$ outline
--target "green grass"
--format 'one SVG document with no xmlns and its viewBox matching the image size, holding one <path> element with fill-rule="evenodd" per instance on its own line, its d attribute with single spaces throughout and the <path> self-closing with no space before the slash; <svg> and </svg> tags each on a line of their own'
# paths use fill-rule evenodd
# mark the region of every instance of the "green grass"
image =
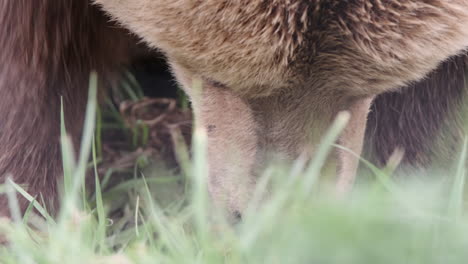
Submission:
<svg viewBox="0 0 468 264">
<path fill-rule="evenodd" d="M 441 180 L 418 179 L 396 182 L 391 179 L 392 167 L 379 169 L 364 161 L 374 176 L 373 180 L 361 182 L 347 199 L 337 199 L 319 179 L 321 166 L 335 139 L 346 120 L 338 120 L 325 138 L 316 159 L 308 165 L 299 160 L 289 166 L 269 166 L 258 183 L 256 197 L 238 225 L 230 226 L 210 205 L 206 190 L 206 134 L 201 128 L 196 128 L 193 138 L 193 158 L 189 161 L 186 149 L 183 145 L 179 145 L 184 175 L 172 175 L 168 170 L 150 166 L 140 160 L 135 162 L 135 169 L 129 178 L 119 181 L 115 180 L 113 170 L 94 179 L 95 190 L 84 190 L 85 170 L 90 167 L 97 174 L 96 165 L 99 159 L 100 130 L 95 135 L 96 107 L 96 76 L 93 75 L 80 155 L 74 158 L 71 142 L 66 135 L 66 127 L 62 126 L 63 164 L 64 168 L 62 210 L 53 219 L 42 205 L 13 182 L 4 186 L 9 198 L 13 219 L 0 219 L 0 233 L 9 238 L 10 244 L 0 249 L 0 263 L 78 263 L 202 263 L 345 263 L 349 264 L 378 263 L 464 263 L 468 257 L 468 218 L 464 199 L 465 163 L 467 152 L 466 141 L 454 171 Z M 16 195 L 22 195 L 32 202 L 23 218 L 20 214 Z M 260 206 L 258 200 L 269 185 L 272 189 L 270 199 Z"/>
</svg>

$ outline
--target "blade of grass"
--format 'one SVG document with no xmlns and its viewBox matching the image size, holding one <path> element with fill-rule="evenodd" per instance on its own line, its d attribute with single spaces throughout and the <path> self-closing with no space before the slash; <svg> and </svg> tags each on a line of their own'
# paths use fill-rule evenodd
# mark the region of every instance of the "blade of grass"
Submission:
<svg viewBox="0 0 468 264">
<path fill-rule="evenodd" d="M 466 173 L 467 149 L 468 142 L 465 136 L 460 157 L 457 166 L 456 171 L 448 206 L 450 215 L 457 221 L 461 219 L 462 214 L 463 210 L 463 196 L 465 183 Z"/>
<path fill-rule="evenodd" d="M 26 225 L 28 224 L 30 215 L 31 215 L 32 210 L 34 207 L 34 202 L 36 201 L 35 199 L 31 202 L 29 202 L 29 204 L 23 215 L 23 224 Z"/>
<path fill-rule="evenodd" d="M 77 163 L 73 170 L 73 177 L 71 186 L 69 191 L 67 191 L 64 200 L 63 207 L 58 218 L 62 220 L 71 216 L 72 213 L 78 204 L 78 196 L 80 191 L 82 192 L 81 201 L 83 207 L 86 207 L 86 197 L 85 186 L 86 170 L 92 146 L 96 118 L 97 100 L 97 92 L 98 78 L 96 72 L 91 72 L 89 82 L 88 102 L 86 110 L 81 143 L 80 147 L 79 158 Z M 65 139 L 62 143 L 62 149 L 65 145 L 67 149 L 63 158 L 70 160 L 71 152 L 73 154 L 71 141 Z M 58 221 L 64 224 L 67 221 Z M 67 168 L 63 170 L 71 170 L 71 168 Z"/>
<path fill-rule="evenodd" d="M 96 110 L 96 120 L 95 139 L 96 142 L 95 142 L 97 150 L 97 154 L 98 159 L 101 159 L 102 157 L 102 122 L 103 122 L 102 118 L 102 114 L 101 107 L 98 106 Z"/>
<path fill-rule="evenodd" d="M 61 98 L 61 148 L 63 175 L 63 192 L 67 193 L 71 190 L 72 180 L 72 173 L 76 166 L 75 161 L 75 155 L 73 150 L 73 146 L 70 140 L 67 135 L 65 122 L 64 111 L 63 98 Z"/>
<path fill-rule="evenodd" d="M 135 208 L 134 220 L 135 222 L 135 233 L 136 237 L 138 237 L 140 236 L 139 229 L 139 218 L 138 220 L 140 210 L 139 207 L 140 196 L 137 196 Z"/>
<path fill-rule="evenodd" d="M 305 177 L 303 180 L 301 190 L 302 194 L 307 196 L 311 191 L 320 174 L 320 172 L 327 159 L 332 148 L 334 143 L 337 139 L 346 126 L 350 118 L 350 113 L 345 111 L 339 113 L 323 138 L 321 143 L 318 147 L 317 151 L 314 154 L 314 158 L 308 167 L 305 172 Z"/>
<path fill-rule="evenodd" d="M 148 216 L 151 222 L 155 227 L 160 238 L 160 243 L 172 254 L 178 255 L 179 254 L 184 254 L 178 250 L 177 241 L 175 237 L 168 228 L 165 219 L 164 215 L 161 213 L 162 211 L 154 202 L 148 185 L 144 176 L 142 176 L 144 182 L 145 192 L 144 190 L 145 198 L 144 202 L 146 203 L 145 209 L 149 212 Z"/>
<path fill-rule="evenodd" d="M 93 139 L 92 154 L 94 166 L 95 182 L 96 205 L 97 216 L 98 218 L 98 223 L 96 233 L 96 238 L 98 242 L 101 253 L 105 248 L 105 244 L 106 226 L 107 228 L 106 221 L 106 215 L 102 198 L 101 187 L 97 168 L 96 155 L 96 143 Z"/>
<path fill-rule="evenodd" d="M 21 222 L 21 211 L 16 193 L 12 183 L 14 181 L 10 178 L 12 177 L 7 177 L 7 182 L 10 183 L 6 185 L 6 192 L 8 200 L 8 205 L 10 210 L 10 214 L 13 221 L 17 224 Z"/>
<path fill-rule="evenodd" d="M 197 232 L 199 233 L 201 241 L 205 241 L 207 239 L 206 235 L 208 234 L 208 227 L 207 223 L 208 221 L 207 210 L 208 212 L 207 179 L 208 170 L 207 161 L 207 138 L 206 131 L 202 128 L 195 128 L 193 139 L 193 167 L 192 178 L 193 182 L 192 199 L 192 206 L 194 207 L 195 221 Z"/>
<path fill-rule="evenodd" d="M 55 223 L 55 222 L 52 217 L 48 214 L 47 210 L 39 203 L 36 200 L 36 199 L 20 186 L 13 181 L 14 180 L 9 179 L 8 181 L 11 186 L 26 199 L 31 203 L 32 203 L 34 207 L 41 215 L 43 217 L 50 223 Z"/>
</svg>

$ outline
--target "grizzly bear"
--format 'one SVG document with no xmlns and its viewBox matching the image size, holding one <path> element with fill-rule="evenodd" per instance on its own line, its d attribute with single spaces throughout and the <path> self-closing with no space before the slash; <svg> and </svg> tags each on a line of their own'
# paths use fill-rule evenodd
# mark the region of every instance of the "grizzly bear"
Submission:
<svg viewBox="0 0 468 264">
<path fill-rule="evenodd" d="M 56 204 L 58 179 L 62 173 L 60 157 L 60 97 L 64 100 L 66 126 L 74 142 L 78 142 L 86 103 L 89 72 L 97 71 L 103 88 L 117 80 L 120 71 L 133 59 L 138 35 L 150 46 L 164 53 L 176 78 L 191 99 L 196 119 L 208 132 L 209 188 L 212 200 L 235 215 L 240 215 L 250 199 L 259 170 L 264 167 L 270 152 L 277 153 L 282 159 L 291 160 L 305 153 L 311 157 L 321 137 L 339 113 L 346 110 L 350 120 L 338 140 L 339 144 L 360 155 L 364 145 L 376 162 L 384 163 L 397 147 L 405 149 L 404 165 L 427 166 L 437 153 L 433 147 L 437 135 L 448 130 L 447 151 L 440 152 L 449 157 L 457 152 L 453 148 L 462 132 L 456 121 L 457 113 L 463 104 L 466 57 L 463 53 L 468 44 L 468 0 L 354 0 L 350 1 L 290 0 L 203 0 L 103 0 L 49 1 L 4 0 L 0 9 L 0 62 L 0 175 L 2 181 L 10 174 L 17 183 L 26 184 L 33 195 L 42 195 L 52 209 Z M 344 193 L 353 184 L 359 160 L 347 151 L 336 150 L 329 161 L 337 167 L 337 190 Z M 202 89 L 200 93 L 191 87 L 195 80 L 202 80 Z M 0 214 L 8 214 L 8 209 L 2 197 Z"/>
</svg>

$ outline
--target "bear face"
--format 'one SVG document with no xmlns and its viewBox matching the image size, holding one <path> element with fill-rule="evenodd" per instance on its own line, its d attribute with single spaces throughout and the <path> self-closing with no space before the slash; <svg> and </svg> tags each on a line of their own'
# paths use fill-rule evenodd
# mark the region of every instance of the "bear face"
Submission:
<svg viewBox="0 0 468 264">
<path fill-rule="evenodd" d="M 348 112 L 349 123 L 338 140 L 340 144 L 359 154 L 362 149 L 368 111 L 374 96 L 397 89 L 422 78 L 449 57 L 461 53 L 468 45 L 468 0 L 354 0 L 350 1 L 260 0 L 238 0 L 234 1 L 216 0 L 96 0 L 109 14 L 152 46 L 165 53 L 177 78 L 192 99 L 196 118 L 208 131 L 208 157 L 210 161 L 210 191 L 213 198 L 235 215 L 239 215 L 245 207 L 255 185 L 255 174 L 265 161 L 266 152 L 279 152 L 292 159 L 305 152 L 311 153 L 334 118 L 343 110 Z M 355 156 L 338 150 L 331 158 L 335 160 L 338 175 L 337 190 L 344 193 L 352 185 L 358 162 Z M 191 86 L 196 77 L 205 81 L 201 96 L 194 97 Z M 236 164 L 239 169 L 233 170 L 229 164 Z"/>
</svg>

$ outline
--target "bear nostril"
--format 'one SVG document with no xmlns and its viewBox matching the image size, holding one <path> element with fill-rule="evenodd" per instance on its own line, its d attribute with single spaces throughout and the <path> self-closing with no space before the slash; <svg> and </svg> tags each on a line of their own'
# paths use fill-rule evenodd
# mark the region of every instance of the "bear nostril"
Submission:
<svg viewBox="0 0 468 264">
<path fill-rule="evenodd" d="M 234 210 L 233 215 L 234 220 L 236 223 L 241 221 L 242 219 L 242 215 L 239 211 L 235 211 Z"/>
</svg>

